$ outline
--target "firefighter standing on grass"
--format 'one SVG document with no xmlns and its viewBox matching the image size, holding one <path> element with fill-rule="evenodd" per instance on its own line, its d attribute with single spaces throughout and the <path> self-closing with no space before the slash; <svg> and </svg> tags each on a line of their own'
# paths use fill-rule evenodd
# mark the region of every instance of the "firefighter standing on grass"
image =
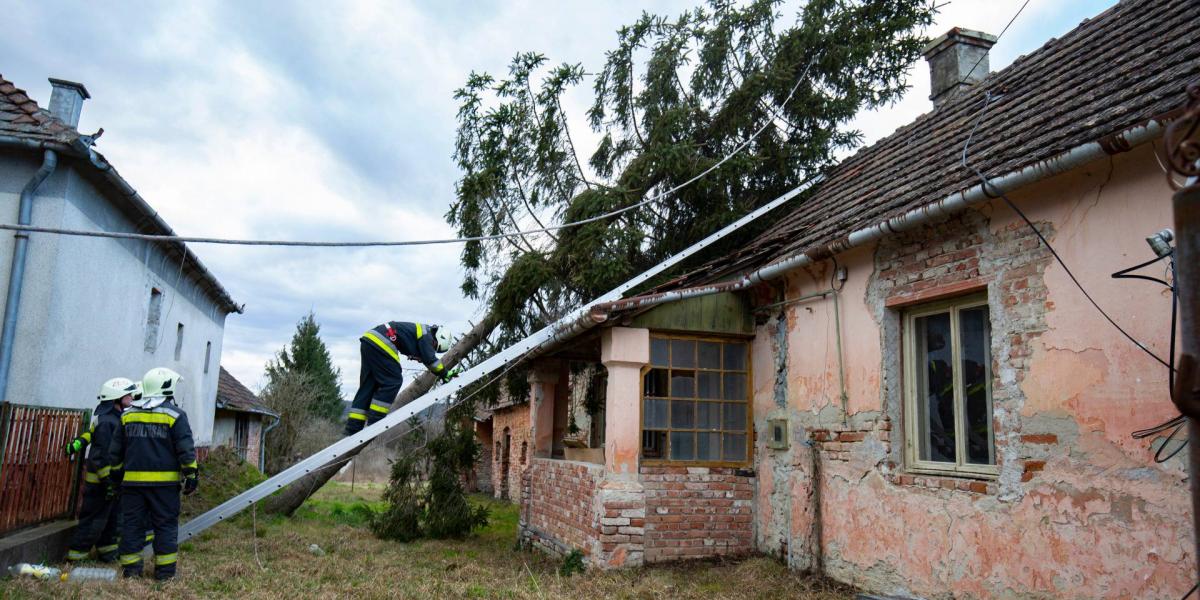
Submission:
<svg viewBox="0 0 1200 600">
<path fill-rule="evenodd" d="M 68 456 L 81 452 L 90 444 L 85 461 L 85 481 L 79 523 L 69 543 L 67 559 L 73 562 L 87 559 L 92 548 L 96 547 L 98 560 L 113 563 L 117 558 L 117 525 L 119 510 L 116 506 L 116 489 L 110 474 L 114 465 L 109 463 L 108 449 L 111 441 L 121 426 L 121 412 L 140 396 L 140 384 L 125 378 L 113 378 L 101 386 L 90 430 L 69 442 L 65 450 Z"/>
<path fill-rule="evenodd" d="M 120 559 L 124 577 L 136 577 L 142 575 L 143 565 L 141 553 L 143 545 L 141 533 L 148 528 L 154 531 L 155 579 L 162 580 L 173 577 L 176 571 L 178 524 L 180 509 L 180 485 L 182 481 L 184 494 L 194 493 L 198 484 L 198 472 L 192 435 L 186 413 L 173 403 L 183 378 L 172 370 L 159 367 L 147 372 L 142 383 L 144 397 L 133 402 L 132 407 L 121 415 L 122 424 L 110 447 L 110 461 L 123 464 L 120 501 L 121 518 Z"/>
<path fill-rule="evenodd" d="M 436 353 L 444 353 L 450 349 L 452 337 L 447 329 L 441 326 L 395 321 L 381 324 L 367 331 L 360 339 L 361 368 L 360 373 L 360 386 L 353 400 L 345 429 L 345 435 L 351 435 L 383 418 L 388 412 L 403 383 L 403 371 L 399 360 L 402 355 L 422 363 L 445 383 L 459 374 L 458 369 L 447 369 L 437 357 Z"/>
</svg>

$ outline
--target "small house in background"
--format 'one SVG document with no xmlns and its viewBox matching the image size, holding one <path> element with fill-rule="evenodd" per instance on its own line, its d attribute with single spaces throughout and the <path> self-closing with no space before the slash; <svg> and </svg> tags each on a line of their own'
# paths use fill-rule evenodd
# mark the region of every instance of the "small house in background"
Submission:
<svg viewBox="0 0 1200 600">
<path fill-rule="evenodd" d="M 280 415 L 263 404 L 257 396 L 225 369 L 221 366 L 220 370 L 215 404 L 216 408 L 213 433 L 213 446 L 225 446 L 234 449 L 241 458 L 247 462 L 256 465 L 262 471 L 265 467 L 265 450 L 263 444 L 267 432 L 279 423 Z"/>
</svg>

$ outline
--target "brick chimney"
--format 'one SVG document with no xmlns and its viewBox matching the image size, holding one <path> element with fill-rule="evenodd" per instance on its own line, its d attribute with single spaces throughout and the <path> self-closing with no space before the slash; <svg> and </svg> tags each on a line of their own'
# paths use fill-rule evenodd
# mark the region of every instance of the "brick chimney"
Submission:
<svg viewBox="0 0 1200 600">
<path fill-rule="evenodd" d="M 936 109 L 960 91 L 972 86 L 985 78 L 990 72 L 988 53 L 998 38 L 986 33 L 956 27 L 931 42 L 923 51 L 924 56 L 929 64 L 931 84 L 931 98 Z"/>
<path fill-rule="evenodd" d="M 54 78 L 49 78 L 52 88 L 52 93 L 49 105 L 49 112 L 64 123 L 72 127 L 77 127 L 81 113 L 83 101 L 91 97 L 83 84 Z"/>
</svg>

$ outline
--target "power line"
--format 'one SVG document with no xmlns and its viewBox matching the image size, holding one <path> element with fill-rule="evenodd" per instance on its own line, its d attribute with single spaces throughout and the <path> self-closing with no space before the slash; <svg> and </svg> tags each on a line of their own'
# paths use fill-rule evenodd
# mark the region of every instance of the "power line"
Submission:
<svg viewBox="0 0 1200 600">
<path fill-rule="evenodd" d="M 453 238 L 395 241 L 331 242 L 316 241 L 235 239 L 206 237 L 95 231 L 0 223 L 0 230 L 7 230 L 72 236 L 169 242 L 249 246 L 304 247 L 387 247 L 433 245 L 495 240 L 556 231 L 576 227 L 610 218 L 660 201 L 701 179 L 738 155 L 774 123 L 773 119 L 767 119 L 760 128 L 742 142 L 728 154 L 696 175 L 671 188 L 635 204 L 599 215 L 563 224 L 498 234 Z M 780 106 L 786 106 L 806 79 L 815 61 L 815 57 L 809 61 Z"/>
</svg>

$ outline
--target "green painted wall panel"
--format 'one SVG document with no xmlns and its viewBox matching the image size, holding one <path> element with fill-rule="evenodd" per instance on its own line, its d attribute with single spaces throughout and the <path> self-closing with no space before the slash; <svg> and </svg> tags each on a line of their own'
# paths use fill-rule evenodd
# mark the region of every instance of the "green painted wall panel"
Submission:
<svg viewBox="0 0 1200 600">
<path fill-rule="evenodd" d="M 632 322 L 632 326 L 656 330 L 669 330 L 705 333 L 743 334 L 752 335 L 754 331 L 753 317 L 747 302 L 738 294 L 726 292 L 722 293 L 691 298 L 662 305 L 635 317 Z"/>
</svg>

